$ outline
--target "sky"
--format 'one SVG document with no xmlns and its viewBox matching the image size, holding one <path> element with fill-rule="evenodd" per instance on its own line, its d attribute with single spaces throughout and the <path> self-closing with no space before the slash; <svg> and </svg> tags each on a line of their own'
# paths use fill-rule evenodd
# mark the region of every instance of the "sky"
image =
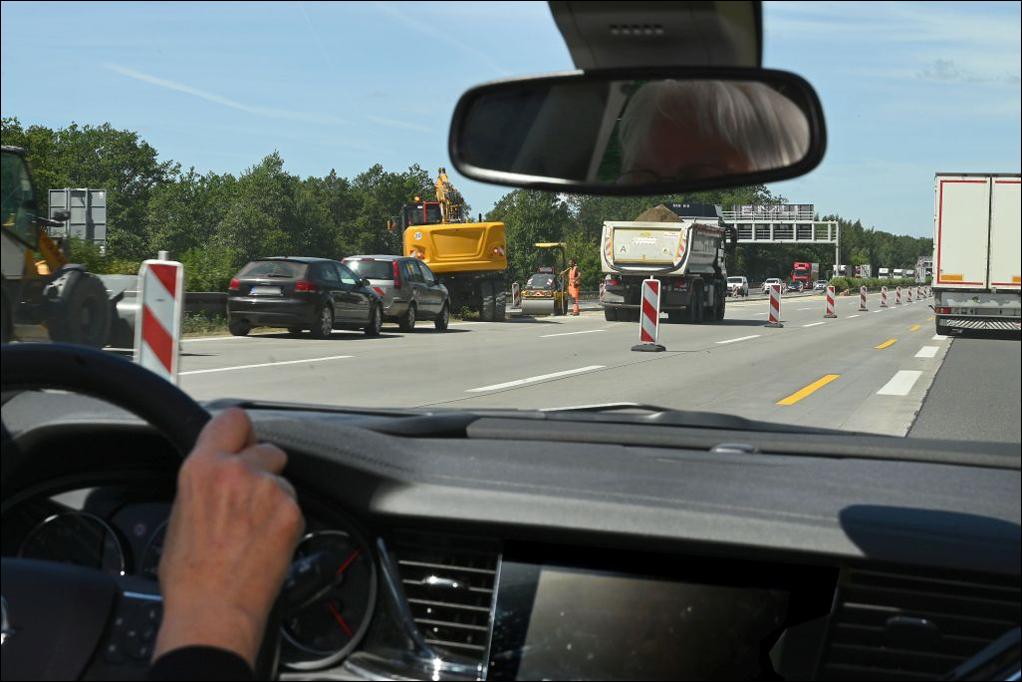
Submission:
<svg viewBox="0 0 1022 682">
<path fill-rule="evenodd" d="M 136 131 L 166 158 L 201 171 L 240 173 L 277 149 L 289 172 L 302 176 L 337 173 L 351 177 L 377 163 L 397 172 L 415 163 L 432 172 L 444 165 L 474 210 L 485 211 L 509 189 L 470 181 L 452 172 L 446 150 L 449 118 L 462 91 L 487 80 L 574 69 L 572 60 L 544 2 L 475 2 L 28 3 L 4 1 L 0 7 L 4 36 L 0 60 L 0 110 L 27 125 L 102 124 Z M 1018 172 L 1022 163 L 1020 74 L 1022 70 L 1022 3 L 776 2 L 764 2 L 764 66 L 798 72 L 816 88 L 824 107 L 829 143 L 822 165 L 804 177 L 770 185 L 770 189 L 794 203 L 814 203 L 820 213 L 861 219 L 863 224 L 899 234 L 931 236 L 933 217 L 933 174 L 939 171 Z"/>
</svg>

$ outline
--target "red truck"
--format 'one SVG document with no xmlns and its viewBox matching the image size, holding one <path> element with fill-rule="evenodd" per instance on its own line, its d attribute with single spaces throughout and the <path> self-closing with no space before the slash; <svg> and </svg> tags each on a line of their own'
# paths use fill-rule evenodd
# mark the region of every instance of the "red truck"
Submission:
<svg viewBox="0 0 1022 682">
<path fill-rule="evenodd" d="M 813 288 L 815 281 L 819 276 L 819 264 L 806 262 L 794 262 L 790 280 L 798 284 L 800 290 L 810 290 Z"/>
</svg>

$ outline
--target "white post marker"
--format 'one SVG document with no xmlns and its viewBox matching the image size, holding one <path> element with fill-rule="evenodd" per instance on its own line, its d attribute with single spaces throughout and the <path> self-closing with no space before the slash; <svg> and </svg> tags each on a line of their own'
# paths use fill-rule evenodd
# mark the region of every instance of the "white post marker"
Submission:
<svg viewBox="0 0 1022 682">
<path fill-rule="evenodd" d="M 141 305 L 138 310 L 135 327 L 134 361 L 172 383 L 177 384 L 179 362 L 179 345 L 181 334 L 181 322 L 184 305 L 183 266 L 180 262 L 155 260 L 147 260 L 142 263 L 139 273 Z"/>
<path fill-rule="evenodd" d="M 895 300 L 896 305 L 901 305 L 902 303 L 902 289 L 899 285 L 896 289 L 896 302 Z"/>
<path fill-rule="evenodd" d="M 780 321 L 780 310 L 781 288 L 781 284 L 771 284 L 770 288 L 769 307 L 769 320 L 765 327 L 782 328 L 783 324 Z"/>
<path fill-rule="evenodd" d="M 906 302 L 908 303 L 912 303 L 913 301 L 913 293 L 911 285 L 910 287 L 906 287 L 906 291 L 907 297 Z"/>
<path fill-rule="evenodd" d="M 514 282 L 511 287 L 512 297 L 512 307 L 517 308 L 521 308 L 521 293 L 520 286 L 518 282 Z"/>
<path fill-rule="evenodd" d="M 860 304 L 859 311 L 868 311 L 867 302 L 867 289 L 864 285 L 860 289 Z"/>
<path fill-rule="evenodd" d="M 836 318 L 837 316 L 835 310 L 835 298 L 836 288 L 833 286 L 828 286 L 826 292 L 826 310 L 824 318 Z"/>
<path fill-rule="evenodd" d="M 916 286 L 916 296 L 917 300 L 922 301 L 923 299 L 922 291 L 921 287 Z"/>
<path fill-rule="evenodd" d="M 651 278 L 643 281 L 641 291 L 640 330 L 640 344 L 632 346 L 631 351 L 654 352 L 661 352 L 667 349 L 657 343 L 659 329 L 661 284 L 659 280 Z"/>
<path fill-rule="evenodd" d="M 881 299 L 880 308 L 888 308 L 888 292 L 886 286 L 881 286 Z"/>
</svg>

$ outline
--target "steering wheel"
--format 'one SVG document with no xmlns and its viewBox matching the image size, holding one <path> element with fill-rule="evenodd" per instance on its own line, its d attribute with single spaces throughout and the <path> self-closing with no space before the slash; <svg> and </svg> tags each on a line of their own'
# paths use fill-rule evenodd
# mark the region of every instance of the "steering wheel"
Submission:
<svg viewBox="0 0 1022 682">
<path fill-rule="evenodd" d="M 3 679 L 110 679 L 143 678 L 148 670 L 153 636 L 163 613 L 157 584 L 134 576 L 111 577 L 95 569 L 52 562 L 4 557 L 2 561 L 3 609 L 3 638 L 2 675 Z M 78 346 L 55 344 L 22 344 L 0 346 L 3 370 L 0 380 L 2 392 L 29 389 L 61 389 L 98 398 L 138 416 L 164 435 L 184 458 L 193 447 L 203 426 L 211 419 L 209 413 L 177 387 L 144 368 L 114 354 Z M 255 671 L 259 679 L 275 677 L 279 642 L 279 626 L 270 620 Z M 14 491 L 6 489 L 11 467 L 2 467 L 0 485 L 5 501 Z"/>
</svg>

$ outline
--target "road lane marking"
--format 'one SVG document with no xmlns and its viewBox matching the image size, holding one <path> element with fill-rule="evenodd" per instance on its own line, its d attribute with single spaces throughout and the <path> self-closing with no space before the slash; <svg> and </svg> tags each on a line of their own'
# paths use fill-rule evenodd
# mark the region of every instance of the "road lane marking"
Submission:
<svg viewBox="0 0 1022 682">
<path fill-rule="evenodd" d="M 208 369 L 179 372 L 179 375 L 190 375 L 221 372 L 248 369 L 285 365 L 300 364 L 317 362 L 351 358 L 354 356 L 346 355 L 304 359 L 263 363 Z"/>
<path fill-rule="evenodd" d="M 908 394 L 916 382 L 922 374 L 922 371 L 910 370 L 901 370 L 896 373 L 893 378 L 878 391 L 876 395 L 881 395 L 904 396 Z"/>
<path fill-rule="evenodd" d="M 503 383 L 465 390 L 468 392 L 481 392 L 497 390 L 513 387 L 550 379 L 581 373 L 603 368 L 606 366 L 598 365 L 585 367 L 521 379 Z"/>
<path fill-rule="evenodd" d="M 918 330 L 922 328 L 922 325 L 914 325 L 908 330 L 911 332 L 917 331 Z"/>
<path fill-rule="evenodd" d="M 931 340 L 938 341 L 943 341 L 948 339 L 948 335 L 934 335 Z"/>
<path fill-rule="evenodd" d="M 920 350 L 915 356 L 917 358 L 933 358 L 939 350 L 939 346 L 923 346 Z"/>
<path fill-rule="evenodd" d="M 826 323 L 821 321 L 821 322 L 812 323 L 803 325 L 803 328 L 813 327 L 825 324 Z"/>
<path fill-rule="evenodd" d="M 875 349 L 884 349 L 889 347 L 895 344 L 898 339 L 892 338 L 875 347 Z"/>
<path fill-rule="evenodd" d="M 850 319 L 859 317 L 861 315 L 857 314 L 853 314 L 855 315 L 850 315 L 845 319 Z"/>
<path fill-rule="evenodd" d="M 769 314 L 765 312 L 757 312 L 759 313 L 755 313 L 755 315 L 760 316 Z"/>
<path fill-rule="evenodd" d="M 753 335 L 724 340 L 715 342 L 718 344 L 728 344 L 758 338 L 762 335 Z"/>
<path fill-rule="evenodd" d="M 571 332 L 560 333 L 544 335 L 540 336 L 540 338 L 546 338 L 562 336 L 593 333 L 607 331 L 603 329 L 597 329 L 595 330 L 591 330 Z"/>
<path fill-rule="evenodd" d="M 811 309 L 813 308 L 803 308 L 799 309 L 796 310 L 800 311 L 813 310 Z"/>
<path fill-rule="evenodd" d="M 885 311 L 885 309 L 878 309 L 870 312 L 877 313 L 881 313 Z"/>
<path fill-rule="evenodd" d="M 783 399 L 775 403 L 778 405 L 792 405 L 796 403 L 820 389 L 841 376 L 836 374 L 829 374 Z"/>
</svg>

